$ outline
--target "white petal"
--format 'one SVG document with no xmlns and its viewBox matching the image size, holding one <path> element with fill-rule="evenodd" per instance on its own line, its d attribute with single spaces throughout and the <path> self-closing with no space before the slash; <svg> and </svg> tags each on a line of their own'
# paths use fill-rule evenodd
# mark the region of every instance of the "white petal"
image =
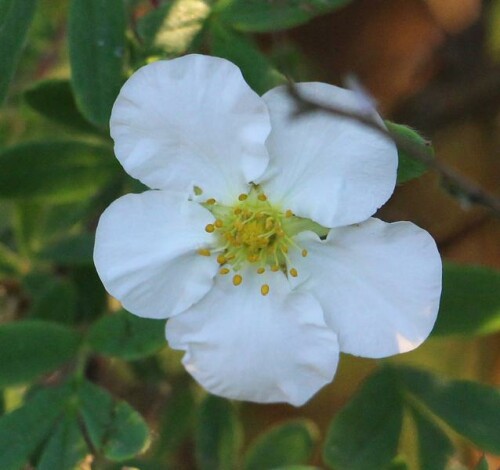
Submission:
<svg viewBox="0 0 500 470">
<path fill-rule="evenodd" d="M 202 300 L 187 311 L 167 321 L 167 338 L 171 347 L 186 351 L 183 361 L 186 368 L 200 384 L 212 393 L 229 398 L 265 403 L 274 402 L 287 402 L 297 406 L 304 403 L 323 386 L 332 380 L 338 361 L 338 346 L 336 336 L 324 323 L 321 309 L 317 301 L 307 293 L 291 293 L 287 280 L 282 274 L 256 275 L 243 273 L 243 284 L 235 288 L 229 278 L 217 278 L 215 287 Z M 267 281 L 272 288 L 266 297 L 260 295 L 260 285 Z"/>
<path fill-rule="evenodd" d="M 152 188 L 159 189 L 192 190 L 194 184 L 204 190 L 204 196 L 230 202 L 240 193 L 246 191 L 246 183 L 261 175 L 268 162 L 265 140 L 270 130 L 268 111 L 263 100 L 249 88 L 236 65 L 223 59 L 198 55 L 189 55 L 177 59 L 155 62 L 139 69 L 124 85 L 114 105 L 110 124 L 116 155 L 128 173 Z"/>
<path fill-rule="evenodd" d="M 299 274 L 298 281 L 305 281 L 300 288 L 310 290 L 322 304 L 327 324 L 337 333 L 341 351 L 361 356 L 378 358 L 412 350 L 422 343 L 428 336 L 435 322 L 439 306 L 442 270 L 441 260 L 434 241 L 428 233 L 410 222 L 385 223 L 377 219 L 371 219 L 361 224 L 331 230 L 327 240 L 321 241 L 311 232 L 300 234 L 296 241 L 310 252 L 305 259 L 295 255 L 293 261 L 298 268 Z"/>
<path fill-rule="evenodd" d="M 102 215 L 97 228 L 94 255 L 96 269 L 107 291 L 121 302 L 126 309 L 140 317 L 165 318 L 185 310 L 204 296 L 213 285 L 213 279 L 218 266 L 214 258 L 198 255 L 197 249 L 205 247 L 213 242 L 213 236 L 205 232 L 204 227 L 214 219 L 211 213 L 195 202 L 186 200 L 184 195 L 168 191 L 148 191 L 141 194 L 131 194 L 121 197 L 110 205 Z"/>
<path fill-rule="evenodd" d="M 318 112 L 295 117 L 296 105 L 285 87 L 278 87 L 263 95 L 271 115 L 272 131 L 267 141 L 271 161 L 265 173 L 259 180 L 272 201 L 283 205 L 284 209 L 290 209 L 298 215 L 309 218 L 327 227 L 343 226 L 365 220 L 387 201 L 396 186 L 397 152 L 395 145 L 379 134 L 355 121 Z M 364 112 L 354 92 L 323 83 L 304 83 L 296 85 L 302 94 L 316 101 L 356 112 Z M 381 118 L 374 114 L 373 118 L 380 122 Z"/>
</svg>

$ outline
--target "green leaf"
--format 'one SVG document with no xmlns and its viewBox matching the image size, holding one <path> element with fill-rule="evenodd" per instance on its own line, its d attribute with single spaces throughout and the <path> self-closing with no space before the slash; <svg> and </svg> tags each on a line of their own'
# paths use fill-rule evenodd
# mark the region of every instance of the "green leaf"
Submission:
<svg viewBox="0 0 500 470">
<path fill-rule="evenodd" d="M 93 265 L 94 234 L 83 233 L 78 235 L 70 236 L 45 247 L 39 254 L 39 258 L 48 261 L 55 263 L 60 266 Z"/>
<path fill-rule="evenodd" d="M 190 381 L 182 380 L 174 386 L 173 393 L 170 395 L 161 419 L 160 429 L 158 434 L 157 453 L 159 459 L 164 459 L 174 453 L 191 430 L 194 420 L 196 406 L 195 397 L 190 386 Z"/>
<path fill-rule="evenodd" d="M 62 411 L 65 405 L 65 401 L 69 395 L 70 391 L 69 387 L 64 386 L 59 388 L 42 390 L 38 392 L 22 407 L 0 418 L 0 440 L 2 452 L 0 452 L 0 469 L 5 470 L 18 470 L 24 466 L 30 456 L 50 432 L 58 416 Z"/>
<path fill-rule="evenodd" d="M 141 318 L 124 311 L 114 314 L 105 316 L 98 320 L 91 328 L 89 332 L 88 341 L 91 346 L 95 351 L 105 355 L 122 358 L 128 360 L 139 359 L 153 354 L 165 346 L 166 342 L 165 337 L 165 321 Z"/>
<path fill-rule="evenodd" d="M 484 455 L 483 455 L 478 463 L 475 468 L 475 470 L 489 470 L 489 466 L 487 461 Z"/>
<path fill-rule="evenodd" d="M 145 449 L 149 442 L 149 429 L 140 414 L 124 401 L 115 401 L 111 395 L 103 389 L 85 381 L 81 386 L 79 393 L 81 404 L 81 411 L 88 435 L 94 447 L 107 458 L 114 461 L 121 461 L 133 457 Z"/>
<path fill-rule="evenodd" d="M 446 468 L 449 460 L 454 452 L 454 446 L 443 430 L 415 407 L 411 407 L 412 415 L 415 422 L 418 434 L 418 447 L 420 468 L 427 470 L 441 470 Z"/>
<path fill-rule="evenodd" d="M 106 310 L 107 304 L 107 295 L 94 267 L 81 266 L 72 269 L 71 277 L 77 289 L 77 316 L 80 321 L 89 322 L 100 316 Z"/>
<path fill-rule="evenodd" d="M 25 383 L 37 379 L 40 375 L 53 371 L 74 357 L 79 346 L 79 335 L 74 331 L 59 324 L 40 321 L 23 321 L 16 323 L 12 323 L 0 325 L 0 355 L 2 359 L 0 363 L 0 388 Z"/>
<path fill-rule="evenodd" d="M 217 13 L 219 13 L 221 20 L 239 30 L 253 32 L 271 32 L 291 28 L 300 25 L 309 21 L 313 18 L 336 10 L 350 3 L 352 0 L 289 0 L 285 1 L 275 0 L 224 0 L 219 2 Z"/>
<path fill-rule="evenodd" d="M 37 0 L 0 0 L 0 106 L 5 98 L 9 84 L 12 78 L 26 39 L 28 30 L 35 12 Z"/>
<path fill-rule="evenodd" d="M 81 432 L 80 427 L 75 410 L 71 410 L 63 415 L 54 430 L 51 431 L 51 434 L 42 453 L 38 464 L 36 470 L 75 470 L 80 467 L 78 465 L 85 457 L 89 451 Z"/>
<path fill-rule="evenodd" d="M 250 38 L 244 35 L 226 28 L 218 23 L 213 22 L 211 30 L 212 34 L 212 54 L 227 59 L 236 64 L 240 68 L 245 79 L 252 89 L 259 94 L 263 94 L 270 89 L 282 84 L 287 83 L 285 77 L 278 72 L 272 65 L 265 55 L 261 53 L 257 47 L 252 42 Z"/>
<path fill-rule="evenodd" d="M 396 455 L 402 422 L 403 410 L 402 401 L 394 381 L 392 372 L 385 368 L 370 376 L 347 405 L 334 417 L 327 434 L 324 451 L 324 460 L 331 467 L 346 470 L 385 469 Z"/>
<path fill-rule="evenodd" d="M 72 324 L 76 316 L 77 306 L 77 295 L 75 287 L 72 283 L 66 280 L 48 278 L 49 282 L 39 291 L 35 293 L 32 298 L 32 304 L 29 313 L 32 318 L 42 320 L 60 322 L 58 323 Z"/>
<path fill-rule="evenodd" d="M 296 466 L 300 464 L 305 464 L 311 459 L 315 445 L 318 439 L 319 433 L 314 423 L 308 420 L 297 420 L 284 423 L 269 430 L 255 440 L 245 455 L 244 466 L 244 470 L 263 470 L 281 468 L 300 468 Z"/>
<path fill-rule="evenodd" d="M 72 74 L 71 81 L 78 107 L 82 113 L 89 121 L 98 126 L 107 127 L 112 107 L 123 82 L 123 75 L 125 48 L 125 12 L 123 0 L 72 0 L 69 15 L 69 51 Z"/>
<path fill-rule="evenodd" d="M 195 454 L 199 470 L 231 470 L 237 467 L 237 461 L 238 455 L 242 442 L 242 429 L 234 410 L 230 402 L 226 400 L 210 395 L 208 395 L 202 403 L 199 411 L 198 422 L 195 438 L 196 443 Z"/>
<path fill-rule="evenodd" d="M 24 92 L 24 98 L 30 107 L 45 117 L 55 122 L 72 128 L 78 131 L 94 133 L 99 131 L 89 123 L 81 114 L 77 107 L 69 80 L 59 79 L 52 79 L 40 81 Z"/>
<path fill-rule="evenodd" d="M 483 449 L 493 453 L 500 454 L 500 441 L 497 436 L 500 428 L 500 390 L 493 387 L 469 381 L 443 379 L 425 371 L 403 367 L 396 367 L 397 374 L 403 385 L 412 396 L 424 405 L 433 413 L 446 423 L 458 433 L 464 436 Z"/>
<path fill-rule="evenodd" d="M 500 272 L 490 268 L 475 266 L 460 265 L 445 263 L 443 273 L 443 287 L 438 317 L 432 335 L 448 335 L 452 334 L 471 335 L 482 335 L 500 331 Z"/>
<path fill-rule="evenodd" d="M 0 243 L 0 278 L 3 276 L 13 276 L 19 274 L 22 270 L 22 261 L 20 257 L 13 251 L 5 245 Z"/>
<path fill-rule="evenodd" d="M 119 167 L 110 148 L 81 142 L 36 142 L 20 144 L 6 149 L 0 153 L 0 198 L 19 199 L 34 199 L 59 203 L 83 199 L 91 196 L 113 176 L 119 172 Z"/>
<path fill-rule="evenodd" d="M 398 148 L 398 158 L 397 183 L 401 184 L 421 176 L 427 171 L 427 166 L 423 163 L 410 156 L 405 150 Z M 394 123 L 389 121 L 385 121 L 385 124 L 390 132 L 406 139 L 410 142 L 419 146 L 431 156 L 433 157 L 434 153 L 431 143 L 420 136 L 416 130 L 404 125 Z"/>
<path fill-rule="evenodd" d="M 164 53 L 169 56 L 177 56 L 186 53 L 201 30 L 211 10 L 211 0 L 175 0 L 164 4 L 145 15 L 138 21 L 137 28 L 138 34 L 143 40 L 146 46 L 152 48 L 160 53 Z"/>
</svg>

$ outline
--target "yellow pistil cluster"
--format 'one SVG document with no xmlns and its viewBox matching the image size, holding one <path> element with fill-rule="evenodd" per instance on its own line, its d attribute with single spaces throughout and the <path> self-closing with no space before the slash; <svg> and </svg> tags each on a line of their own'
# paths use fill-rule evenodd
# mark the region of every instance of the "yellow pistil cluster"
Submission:
<svg viewBox="0 0 500 470">
<path fill-rule="evenodd" d="M 296 268 L 290 266 L 289 249 L 298 248 L 303 256 L 307 256 L 307 251 L 299 248 L 294 242 L 292 238 L 294 214 L 289 210 L 282 210 L 271 205 L 266 196 L 258 186 L 254 186 L 247 194 L 240 194 L 236 203 L 231 207 L 220 205 L 213 199 L 206 200 L 204 205 L 213 213 L 216 219 L 213 223 L 206 225 L 205 231 L 216 235 L 219 243 L 216 249 L 200 249 L 198 253 L 204 256 L 217 255 L 217 261 L 220 266 L 219 275 L 227 275 L 233 273 L 232 281 L 234 286 L 239 286 L 243 281 L 243 277 L 239 272 L 242 267 L 249 264 L 254 266 L 256 274 L 262 274 L 267 271 L 276 272 L 282 272 L 295 278 L 299 274 Z M 261 294 L 265 296 L 269 294 L 270 288 L 268 284 L 261 284 Z"/>
</svg>

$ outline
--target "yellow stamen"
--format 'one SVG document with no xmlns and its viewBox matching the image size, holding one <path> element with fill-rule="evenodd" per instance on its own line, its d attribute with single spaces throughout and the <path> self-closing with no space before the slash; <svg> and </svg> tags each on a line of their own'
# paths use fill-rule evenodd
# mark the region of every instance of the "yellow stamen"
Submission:
<svg viewBox="0 0 500 470">
<path fill-rule="evenodd" d="M 195 195 L 199 196 L 199 194 L 200 196 L 203 192 L 202 188 L 198 187 L 199 186 L 194 186 L 194 191 Z"/>
<path fill-rule="evenodd" d="M 258 199 L 261 201 L 263 201 L 263 202 L 267 200 L 267 196 L 266 195 L 261 193 L 261 194 L 258 195 Z"/>
<path fill-rule="evenodd" d="M 221 268 L 219 271 L 219 272 L 221 275 L 225 275 L 229 273 L 230 271 L 230 269 L 226 268 Z"/>
<path fill-rule="evenodd" d="M 241 201 L 245 201 L 248 197 L 248 195 L 246 194 L 241 194 L 238 196 L 238 200 Z"/>
<path fill-rule="evenodd" d="M 257 273 L 259 274 L 263 274 L 265 272 L 265 268 L 263 267 L 261 267 L 257 269 Z"/>
<path fill-rule="evenodd" d="M 210 198 L 206 200 L 205 203 L 209 205 L 213 205 L 217 202 L 216 201 L 214 198 Z"/>
<path fill-rule="evenodd" d="M 227 262 L 227 260 L 225 256 L 221 254 L 220 253 L 217 257 L 217 261 L 219 264 L 223 264 Z"/>
<path fill-rule="evenodd" d="M 280 271 L 278 270 L 280 269 L 278 265 L 274 265 L 271 267 L 271 271 L 274 272 Z"/>
<path fill-rule="evenodd" d="M 286 217 L 288 218 L 293 216 L 293 212 L 289 209 L 287 211 L 286 209 L 285 216 Z"/>
<path fill-rule="evenodd" d="M 219 219 L 217 219 L 214 223 L 215 227 L 220 228 L 223 226 L 223 221 Z"/>
<path fill-rule="evenodd" d="M 241 275 L 237 274 L 233 276 L 233 284 L 234 286 L 238 286 L 242 283 L 243 279 Z"/>
<path fill-rule="evenodd" d="M 215 230 L 215 226 L 212 224 L 207 224 L 205 227 L 205 231 L 209 233 L 213 233 Z"/>
<path fill-rule="evenodd" d="M 269 286 L 270 285 L 264 284 L 261 287 L 261 294 L 264 296 L 268 295 L 270 289 Z"/>
<path fill-rule="evenodd" d="M 289 272 L 292 277 L 296 277 L 298 276 L 298 272 L 295 268 L 291 268 Z"/>
<path fill-rule="evenodd" d="M 302 257 L 306 257 L 308 255 L 308 251 L 305 249 L 303 249 L 301 253 Z"/>
<path fill-rule="evenodd" d="M 202 256 L 210 256 L 211 254 L 210 250 L 208 249 L 203 248 L 198 250 L 198 254 Z"/>
</svg>

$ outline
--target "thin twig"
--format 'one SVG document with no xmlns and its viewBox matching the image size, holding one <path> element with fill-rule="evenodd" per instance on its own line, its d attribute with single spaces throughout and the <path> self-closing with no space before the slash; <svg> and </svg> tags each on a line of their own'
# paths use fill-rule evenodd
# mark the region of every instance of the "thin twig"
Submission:
<svg viewBox="0 0 500 470">
<path fill-rule="evenodd" d="M 289 82 L 288 89 L 289 93 L 297 101 L 297 114 L 316 112 L 325 112 L 332 115 L 338 116 L 357 121 L 367 127 L 376 131 L 380 134 L 393 141 L 400 150 L 404 151 L 412 158 L 424 164 L 429 168 L 437 172 L 450 187 L 456 190 L 465 198 L 467 202 L 481 205 L 488 208 L 493 211 L 496 215 L 500 216 L 500 199 L 488 193 L 478 185 L 453 169 L 432 156 L 427 150 L 406 137 L 390 131 L 367 114 L 362 114 L 328 104 L 319 102 L 304 96 L 292 82 Z"/>
</svg>

